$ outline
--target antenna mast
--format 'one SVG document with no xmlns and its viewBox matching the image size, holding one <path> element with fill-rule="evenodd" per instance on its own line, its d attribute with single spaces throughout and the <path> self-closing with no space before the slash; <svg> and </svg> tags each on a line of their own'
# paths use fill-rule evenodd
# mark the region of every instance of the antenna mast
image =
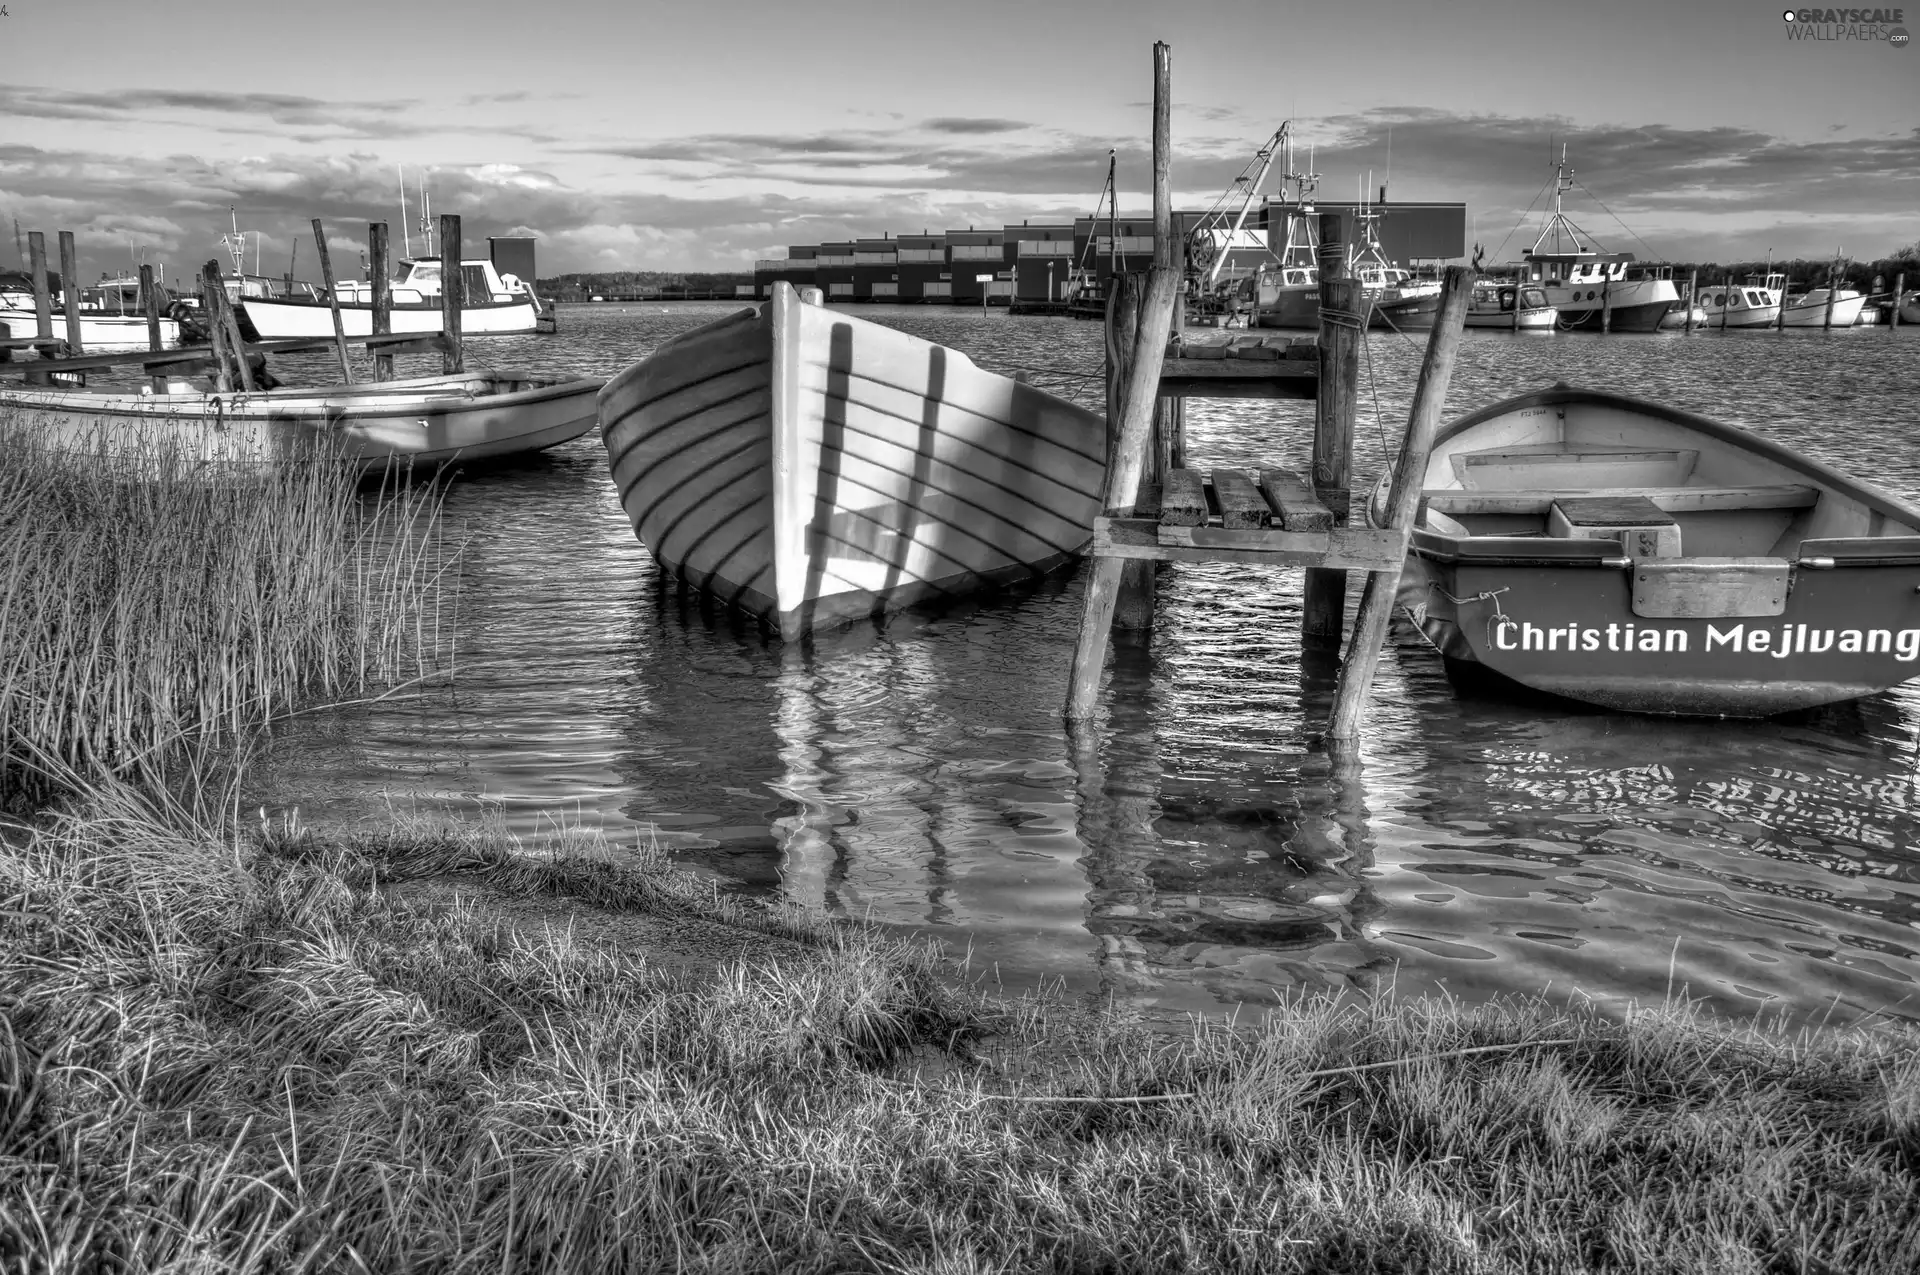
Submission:
<svg viewBox="0 0 1920 1275">
<path fill-rule="evenodd" d="M 400 223 L 403 234 L 404 256 L 411 257 L 410 226 L 405 194 L 403 169 L 397 163 L 396 174 L 399 190 L 400 210 L 401 214 Z"/>
<path fill-rule="evenodd" d="M 234 275 L 238 277 L 244 275 L 245 236 L 237 230 L 237 210 L 230 204 L 231 232 L 219 238 L 219 245 L 225 249 L 233 260 Z"/>
</svg>

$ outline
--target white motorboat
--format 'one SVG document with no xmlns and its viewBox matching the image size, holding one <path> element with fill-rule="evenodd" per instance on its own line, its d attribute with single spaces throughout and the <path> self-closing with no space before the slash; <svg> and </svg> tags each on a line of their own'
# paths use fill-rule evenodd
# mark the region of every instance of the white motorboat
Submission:
<svg viewBox="0 0 1920 1275">
<path fill-rule="evenodd" d="M 1825 286 L 1811 289 L 1805 293 L 1783 298 L 1784 313 L 1781 322 L 1784 327 L 1837 328 L 1852 327 L 1857 323 L 1865 303 L 1864 294 L 1842 286 L 1833 295 L 1830 317 L 1828 311 L 1829 289 Z"/>
<path fill-rule="evenodd" d="M 1100 509 L 1106 472 L 1106 427 L 1102 415 L 1005 376 L 982 370 L 960 352 L 824 307 L 780 281 L 766 303 L 687 332 L 614 378 L 600 396 L 600 417 L 611 473 L 636 534 L 666 570 L 795 639 L 811 629 L 1043 573 L 1084 550 Z"/>
<path fill-rule="evenodd" d="M 491 261 L 480 259 L 461 261 L 466 300 L 461 310 L 462 337 L 531 334 L 542 330 L 541 322 L 551 311 L 533 292 L 530 281 L 499 273 Z M 243 333 L 252 339 L 332 338 L 332 310 L 322 292 L 309 297 L 245 296 L 237 302 Z M 439 257 L 403 258 L 391 288 L 391 331 L 396 334 L 423 335 L 441 332 L 442 265 Z M 373 285 L 370 281 L 343 281 L 335 285 L 344 333 L 350 337 L 372 335 Z"/>
<path fill-rule="evenodd" d="M 138 279 L 105 279 L 98 284 L 76 289 L 80 344 L 87 354 L 149 349 L 151 333 L 140 300 Z M 35 301 L 31 291 L 8 287 L 0 289 L 0 321 L 11 338 L 29 338 L 38 335 Z M 179 345 L 182 335 L 179 322 L 167 313 L 169 307 L 163 304 L 158 328 L 162 348 Z M 51 337 L 65 341 L 68 331 L 61 295 L 55 293 L 50 299 Z"/>
<path fill-rule="evenodd" d="M 1554 329 L 1558 317 L 1556 309 L 1548 303 L 1544 291 L 1537 286 L 1508 280 L 1482 278 L 1475 281 L 1470 297 L 1465 323 L 1467 327 L 1503 330 Z"/>
<path fill-rule="evenodd" d="M 1704 326 L 1708 330 L 1773 327 L 1779 319 L 1779 291 L 1785 277 L 1775 274 L 1756 284 L 1751 278 L 1741 283 L 1725 283 L 1701 287 L 1694 297 L 1694 305 L 1705 312 Z"/>
</svg>

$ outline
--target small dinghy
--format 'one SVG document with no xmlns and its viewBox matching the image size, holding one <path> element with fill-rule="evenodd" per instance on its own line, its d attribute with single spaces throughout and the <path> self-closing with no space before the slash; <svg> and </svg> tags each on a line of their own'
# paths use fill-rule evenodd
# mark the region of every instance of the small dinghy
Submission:
<svg viewBox="0 0 1920 1275">
<path fill-rule="evenodd" d="M 11 423 L 68 450 L 104 450 L 136 454 L 157 442 L 184 448 L 208 463 L 259 463 L 324 447 L 366 470 L 392 462 L 435 465 L 454 460 L 488 460 L 549 448 L 587 433 L 595 424 L 594 404 L 603 380 L 533 377 L 511 372 L 487 372 L 324 387 L 283 387 L 259 391 L 208 392 L 178 381 L 176 391 L 161 394 L 10 386 L 0 388 L 0 413 L 10 413 Z"/>
<path fill-rule="evenodd" d="M 1106 432 L 1102 415 L 974 365 L 963 353 L 804 301 L 789 284 L 775 283 L 768 303 L 687 332 L 613 379 L 600 396 L 600 418 L 614 482 L 638 537 L 670 572 L 795 638 L 812 628 L 1046 572 L 1081 551 L 1090 539 L 1105 480 Z"/>
<path fill-rule="evenodd" d="M 1737 427 L 1660 405 L 1561 385 L 1484 408 L 1444 428 L 1435 440 L 1398 600 L 1459 675 L 1484 669 L 1531 688 L 1613 709 L 1657 714 L 1756 717 L 1870 695 L 1920 674 L 1920 508 Z M 1384 481 L 1372 500 L 1375 521 L 1386 507 Z"/>
</svg>

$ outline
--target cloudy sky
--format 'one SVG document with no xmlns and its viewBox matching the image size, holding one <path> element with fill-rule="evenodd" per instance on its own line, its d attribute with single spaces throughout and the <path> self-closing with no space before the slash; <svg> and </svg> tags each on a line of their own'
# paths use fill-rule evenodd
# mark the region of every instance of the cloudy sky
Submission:
<svg viewBox="0 0 1920 1275">
<path fill-rule="evenodd" d="M 309 218 L 324 217 L 337 261 L 355 264 L 369 218 L 399 222 L 396 166 L 414 192 L 424 176 L 437 212 L 461 212 L 467 234 L 537 233 L 540 270 L 740 269 L 793 243 L 1074 216 L 1092 207 L 1109 147 L 1118 147 L 1124 208 L 1145 208 L 1152 40 L 1173 44 L 1175 191 L 1181 205 L 1207 206 L 1284 118 L 1315 147 L 1323 197 L 1345 197 L 1391 172 L 1392 198 L 1462 201 L 1491 261 L 1508 259 L 1533 240 L 1525 210 L 1549 178 L 1549 141 L 1565 141 L 1581 184 L 1568 210 L 1607 247 L 1699 260 L 1845 252 L 1870 259 L 1920 238 L 1920 50 L 1879 40 L 1789 40 L 1780 0 L 1461 0 L 1455 3 L 976 0 L 972 3 L 502 0 L 330 0 L 322 5 L 194 0 L 0 0 L 0 213 L 28 229 L 76 231 L 86 278 L 146 255 L 182 276 L 213 255 L 234 204 L 243 229 L 260 233 L 266 272 L 282 273 L 299 235 L 299 273 L 312 275 Z M 12 239 L 0 233 L 0 266 L 15 264 Z M 1917 0 L 1903 22 L 1920 31 Z"/>
</svg>

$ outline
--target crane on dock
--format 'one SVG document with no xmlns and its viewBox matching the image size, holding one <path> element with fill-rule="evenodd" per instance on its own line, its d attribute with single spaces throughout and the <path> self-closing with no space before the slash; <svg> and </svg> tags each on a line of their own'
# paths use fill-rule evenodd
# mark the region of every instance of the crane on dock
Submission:
<svg viewBox="0 0 1920 1275">
<path fill-rule="evenodd" d="M 1250 209 L 1271 167 L 1276 154 L 1291 146 L 1291 124 L 1286 120 L 1257 151 L 1240 173 L 1188 232 L 1185 245 L 1189 280 L 1195 284 L 1193 291 L 1202 297 L 1210 296 L 1216 286 L 1230 250 L 1235 244 Z"/>
</svg>

